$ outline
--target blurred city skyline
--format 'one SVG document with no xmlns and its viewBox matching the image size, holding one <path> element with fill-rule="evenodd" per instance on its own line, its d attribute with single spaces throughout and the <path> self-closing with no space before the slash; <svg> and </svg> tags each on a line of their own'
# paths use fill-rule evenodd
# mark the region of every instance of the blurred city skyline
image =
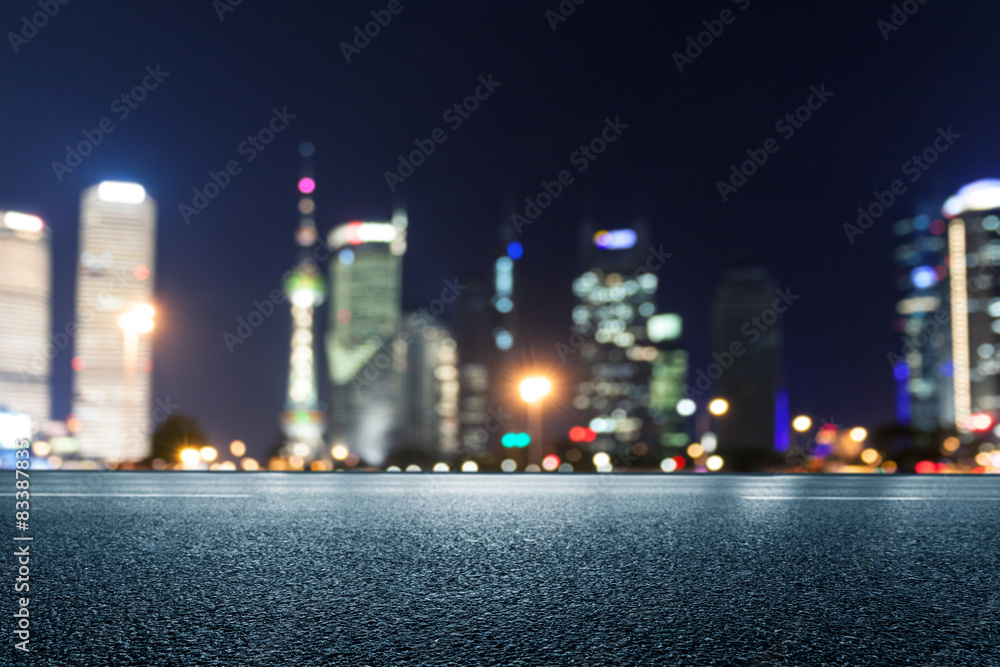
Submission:
<svg viewBox="0 0 1000 667">
<path fill-rule="evenodd" d="M 566 338 L 572 308 L 578 229 L 586 221 L 614 230 L 644 219 L 653 245 L 673 255 L 659 270 L 658 311 L 682 314 L 691 372 L 712 362 L 710 306 L 720 278 L 738 257 L 749 257 L 801 298 L 785 322 L 784 362 L 791 413 L 874 427 L 895 421 L 893 377 L 885 356 L 898 348 L 900 335 L 893 331 L 892 222 L 911 217 L 970 182 L 997 175 L 991 148 L 999 137 L 991 114 L 997 57 L 987 55 L 991 7 L 949 8 L 944 24 L 928 4 L 885 40 L 876 23 L 891 14 L 890 6 L 782 8 L 752 3 L 680 74 L 672 58 L 721 8 L 606 7 L 586 2 L 552 31 L 544 4 L 443 10 L 410 4 L 348 64 L 339 45 L 380 6 L 355 5 L 297 13 L 242 4 L 220 19 L 208 3 L 199 8 L 137 10 L 124 5 L 112 17 L 69 4 L 14 55 L 8 50 L 0 82 L 18 92 L 4 110 L 7 131 L 0 208 L 40 215 L 53 232 L 54 331 L 73 319 L 79 193 L 107 179 L 140 182 L 159 205 L 153 397 L 169 397 L 202 422 L 213 445 L 243 439 L 259 457 L 273 444 L 286 387 L 289 322 L 285 309 L 231 354 L 222 337 L 276 288 L 295 258 L 297 147 L 304 139 L 316 142 L 317 226 L 322 236 L 349 219 L 388 220 L 397 202 L 405 202 L 410 222 L 403 272 L 403 311 L 425 307 L 449 280 L 476 271 L 488 278 L 501 225 L 511 227 L 509 200 L 518 212 L 564 169 L 572 169 L 576 180 L 522 232 L 527 348 L 539 365 L 560 367 L 555 345 Z M 904 163 L 933 143 L 943 127 L 961 136 L 862 236 L 851 238 L 843 229 L 902 173 Z M 201 211 L 186 222 L 180 207 L 240 153 L 241 143 L 267 125 L 276 110 L 287 109 L 288 125 Z M 440 126 L 449 137 L 392 193 L 384 174 Z M 602 131 L 606 118 L 620 118 L 629 128 L 580 174 L 570 156 Z M 57 174 L 51 166 L 108 117 L 116 126 L 72 172 Z M 781 146 L 723 202 L 717 183 L 731 180 L 731 166 L 759 154 L 770 136 Z M 492 75 L 500 85 L 458 128 L 442 114 Z M 53 358 L 54 418 L 70 412 L 70 351 Z M 775 125 L 823 86 L 833 95 L 790 137 Z M 322 27 L 324 48 L 302 51 L 270 32 L 275 24 L 294 34 L 312 35 Z M 113 100 L 141 84 L 148 95 L 123 119 Z M 5 9 L 3 25 L 15 26 L 35 5 L 15 3 Z M 102 53 L 92 47 L 114 34 L 124 34 L 125 51 Z M 623 37 L 613 47 L 595 48 L 608 33 Z M 956 53 L 946 37 L 960 34 L 964 51 Z M 154 88 L 147 67 L 162 73 Z"/>
</svg>

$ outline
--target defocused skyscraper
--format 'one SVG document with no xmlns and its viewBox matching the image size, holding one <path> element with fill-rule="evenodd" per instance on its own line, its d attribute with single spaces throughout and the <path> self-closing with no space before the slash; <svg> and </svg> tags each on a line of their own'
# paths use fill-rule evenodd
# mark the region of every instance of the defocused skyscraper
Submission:
<svg viewBox="0 0 1000 667">
<path fill-rule="evenodd" d="M 512 356 L 510 352 L 519 338 L 518 315 L 520 304 L 519 284 L 516 280 L 516 267 L 523 254 L 523 247 L 520 241 L 515 238 L 513 230 L 508 224 L 500 228 L 500 251 L 494 263 L 493 271 L 494 293 L 492 298 L 495 326 L 492 331 L 495 346 L 499 353 L 495 356 L 500 364 L 507 364 Z"/>
<path fill-rule="evenodd" d="M 104 182 L 83 191 L 81 204 L 80 249 L 77 280 L 73 412 L 79 423 L 78 443 L 80 456 L 115 461 L 133 461 L 145 458 L 150 454 L 150 435 L 156 425 L 151 421 L 151 340 L 147 334 L 151 331 L 155 265 L 156 206 L 142 186 L 134 183 Z"/>
<path fill-rule="evenodd" d="M 683 324 L 677 314 L 656 314 L 656 297 L 659 281 L 655 271 L 662 267 L 667 255 L 650 246 L 645 225 L 638 223 L 631 228 L 599 231 L 588 225 L 582 232 L 580 250 L 581 272 L 571 285 L 577 302 L 572 311 L 572 322 L 566 342 L 557 344 L 557 353 L 564 362 L 578 364 L 584 372 L 573 400 L 576 423 L 570 437 L 593 451 L 620 452 L 624 461 L 650 453 L 660 445 L 683 447 L 689 440 L 683 420 L 676 412 L 687 372 L 687 353 L 678 346 Z"/>
<path fill-rule="evenodd" d="M 329 234 L 329 244 L 336 254 L 330 261 L 330 325 L 327 334 L 327 348 L 332 390 L 330 404 L 330 439 L 332 444 L 345 444 L 369 465 L 381 465 L 390 449 L 396 425 L 400 387 L 400 372 L 405 362 L 405 345 L 397 336 L 400 330 L 402 258 L 405 252 L 407 220 L 405 213 L 397 212 L 391 222 L 353 222 L 338 226 Z"/>
<path fill-rule="evenodd" d="M 298 148 L 302 159 L 300 177 L 298 183 L 300 220 L 295 237 L 300 250 L 297 263 L 287 279 L 285 290 L 291 304 L 292 326 L 291 348 L 285 410 L 282 416 L 282 425 L 287 447 L 292 455 L 313 458 L 325 458 L 325 443 L 323 437 L 326 427 L 326 417 L 319 404 L 314 337 L 314 312 L 325 299 L 325 287 L 321 271 L 310 250 L 315 246 L 318 236 L 315 223 L 313 194 L 316 188 L 312 166 L 313 144 L 305 142 Z"/>
<path fill-rule="evenodd" d="M 492 336 L 491 298 L 488 285 L 478 276 L 470 275 L 463 279 L 466 291 L 456 304 L 455 324 L 455 336 L 458 347 L 460 400 L 459 411 L 461 451 L 470 455 L 478 454 L 489 447 L 491 435 L 484 427 L 489 416 L 488 411 L 494 402 L 491 392 L 500 388 L 491 385 L 491 376 L 497 380 L 495 360 L 496 356 L 495 340 Z"/>
<path fill-rule="evenodd" d="M 927 215 L 920 215 L 899 221 L 893 227 L 898 240 L 894 255 L 895 283 L 901 296 L 896 305 L 895 329 L 904 336 L 902 345 L 888 354 L 897 385 L 897 420 L 918 430 L 929 431 L 953 424 L 953 402 L 949 313 L 946 222 Z"/>
<path fill-rule="evenodd" d="M 943 213 L 948 222 L 951 318 L 955 427 L 961 431 L 986 431 L 993 427 L 1000 411 L 1000 258 L 1000 180 L 984 180 L 972 183 L 962 188 L 944 204 Z"/>
<path fill-rule="evenodd" d="M 40 218 L 22 213 L 0 211 L 0 330 L 0 409 L 30 415 L 32 422 L 32 431 L 38 431 L 51 416 L 50 378 L 51 355 L 59 350 L 55 347 L 51 350 L 51 253 L 49 232 Z"/>
<path fill-rule="evenodd" d="M 400 403 L 400 446 L 405 449 L 415 449 L 443 460 L 453 459 L 458 452 L 460 433 L 460 399 L 458 358 L 456 342 L 448 330 L 439 324 L 431 324 L 421 317 L 412 315 L 407 318 L 403 330 L 406 334 L 406 364 L 402 379 L 403 386 Z"/>
<path fill-rule="evenodd" d="M 782 325 L 782 314 L 790 306 L 764 268 L 753 266 L 737 266 L 727 271 L 716 292 L 712 314 L 713 352 L 722 356 L 732 355 L 730 368 L 718 368 L 721 372 L 715 381 L 711 397 L 725 399 L 729 405 L 728 413 L 714 418 L 718 441 L 718 452 L 731 470 L 759 470 L 775 460 L 775 452 L 787 449 L 789 421 L 781 383 Z M 742 348 L 742 353 L 734 356 L 731 351 L 737 342 Z"/>
</svg>

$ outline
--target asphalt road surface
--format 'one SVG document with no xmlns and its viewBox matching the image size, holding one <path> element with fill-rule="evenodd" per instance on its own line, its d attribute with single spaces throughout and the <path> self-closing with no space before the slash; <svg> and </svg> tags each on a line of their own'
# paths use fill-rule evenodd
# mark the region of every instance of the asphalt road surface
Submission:
<svg viewBox="0 0 1000 667">
<path fill-rule="evenodd" d="M 108 666 L 129 665 L 582 665 L 836 665 L 1000 666 L 1000 478 L 981 476 L 808 476 L 166 473 L 32 473 L 30 531 L 14 529 L 14 477 L 0 473 L 0 502 L 8 507 L 0 532 L 8 546 L 15 535 L 30 535 L 30 654 L 16 651 L 12 616 L 18 595 L 4 595 L 5 650 L 15 664 Z M 17 576 L 15 559 L 7 555 L 3 586 L 10 592 Z"/>
</svg>

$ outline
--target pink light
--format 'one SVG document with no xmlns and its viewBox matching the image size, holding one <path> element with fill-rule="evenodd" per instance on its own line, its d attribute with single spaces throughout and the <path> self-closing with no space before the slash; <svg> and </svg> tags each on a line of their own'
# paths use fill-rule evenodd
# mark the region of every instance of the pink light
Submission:
<svg viewBox="0 0 1000 667">
<path fill-rule="evenodd" d="M 993 425 L 993 419 L 988 413 L 975 413 L 968 416 L 965 421 L 966 428 L 975 432 L 984 432 L 989 430 Z"/>
<path fill-rule="evenodd" d="M 300 180 L 298 184 L 299 191 L 304 194 L 310 194 L 314 192 L 316 184 L 313 178 L 305 177 Z"/>
</svg>

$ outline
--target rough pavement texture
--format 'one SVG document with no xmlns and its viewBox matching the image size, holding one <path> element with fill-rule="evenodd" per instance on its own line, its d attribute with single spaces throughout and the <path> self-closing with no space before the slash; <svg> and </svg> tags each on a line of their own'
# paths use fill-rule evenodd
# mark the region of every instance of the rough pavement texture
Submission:
<svg viewBox="0 0 1000 667">
<path fill-rule="evenodd" d="M 1000 477 L 602 475 L 74 473 L 31 473 L 31 654 L 13 651 L 11 594 L 4 601 L 5 633 L 15 664 L 99 666 L 120 665 L 583 665 L 761 666 L 766 665 L 1000 665 Z M 13 514 L 13 474 L 2 473 L 0 493 Z M 125 496 L 113 494 L 236 494 L 250 497 Z M 13 515 L 0 523 L 0 535 L 11 545 Z M 12 557 L 6 557 L 7 587 L 16 576 Z"/>
</svg>

